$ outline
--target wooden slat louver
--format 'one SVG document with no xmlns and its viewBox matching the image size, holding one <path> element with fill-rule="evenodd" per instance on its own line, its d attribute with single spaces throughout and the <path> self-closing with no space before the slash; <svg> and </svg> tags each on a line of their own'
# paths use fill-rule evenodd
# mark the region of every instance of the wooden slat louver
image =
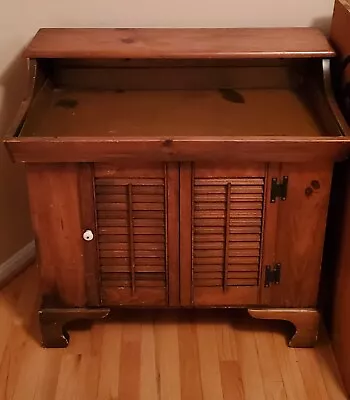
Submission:
<svg viewBox="0 0 350 400">
<path fill-rule="evenodd" d="M 264 204 L 264 177 L 206 178 L 196 178 L 193 183 L 193 288 L 208 287 L 220 289 L 225 293 L 229 287 L 246 286 L 259 286 L 259 280 L 262 226 L 262 220 Z"/>
<path fill-rule="evenodd" d="M 141 301 L 144 305 L 166 304 L 168 291 L 167 266 L 167 251 L 166 247 L 167 235 L 167 223 L 166 210 L 167 206 L 166 189 L 167 184 L 166 175 L 166 167 L 146 168 L 134 171 L 129 168 L 129 176 L 122 170 L 112 165 L 97 164 L 95 168 L 95 192 L 97 216 L 98 239 L 102 302 L 106 304 L 131 305 Z"/>
</svg>

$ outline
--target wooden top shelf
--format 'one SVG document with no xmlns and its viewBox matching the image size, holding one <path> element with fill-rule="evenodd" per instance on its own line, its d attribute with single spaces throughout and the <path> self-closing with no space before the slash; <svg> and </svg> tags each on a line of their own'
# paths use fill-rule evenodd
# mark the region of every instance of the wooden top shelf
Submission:
<svg viewBox="0 0 350 400">
<path fill-rule="evenodd" d="M 307 58 L 311 57 L 326 58 L 335 56 L 334 51 L 324 35 L 319 30 L 312 28 L 240 28 L 165 29 L 161 28 L 156 29 L 134 28 L 121 29 L 103 28 L 45 28 L 39 30 L 25 52 L 25 56 L 29 58 L 104 58 L 195 59 L 213 58 L 217 59 L 228 58 L 236 59 L 243 58 Z"/>
<path fill-rule="evenodd" d="M 208 137 L 293 136 L 315 137 L 324 135 L 324 132 L 299 96 L 291 90 L 280 90 L 270 89 L 266 90 L 246 89 L 237 91 L 201 90 L 129 91 L 123 92 L 55 89 L 41 92 L 32 105 L 20 136 L 39 137 L 127 137 L 131 138 L 146 137 L 161 137 L 165 138 L 184 137 Z"/>
</svg>

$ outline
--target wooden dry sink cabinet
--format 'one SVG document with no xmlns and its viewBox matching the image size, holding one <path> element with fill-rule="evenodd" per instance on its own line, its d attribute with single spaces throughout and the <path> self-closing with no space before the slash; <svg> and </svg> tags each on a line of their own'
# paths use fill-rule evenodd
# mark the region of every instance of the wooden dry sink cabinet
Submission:
<svg viewBox="0 0 350 400">
<path fill-rule="evenodd" d="M 41 275 L 42 307 L 39 312 L 44 347 L 63 347 L 69 343 L 64 324 L 75 319 L 105 318 L 111 307 L 245 307 L 254 318 L 288 320 L 296 326 L 296 333 L 290 341 L 291 346 L 313 346 L 317 337 L 319 317 L 317 299 L 330 187 L 334 162 L 348 156 L 350 143 L 343 118 L 334 100 L 330 84 L 330 63 L 335 53 L 319 30 L 308 28 L 285 29 L 41 29 L 25 51 L 30 75 L 28 92 L 5 144 L 14 161 L 26 163 L 31 209 Z"/>
</svg>

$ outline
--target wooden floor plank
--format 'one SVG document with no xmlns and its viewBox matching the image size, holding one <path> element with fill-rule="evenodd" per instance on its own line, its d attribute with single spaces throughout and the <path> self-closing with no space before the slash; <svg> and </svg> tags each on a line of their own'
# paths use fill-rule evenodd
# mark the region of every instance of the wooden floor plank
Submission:
<svg viewBox="0 0 350 400">
<path fill-rule="evenodd" d="M 286 338 L 280 333 L 273 333 L 274 341 L 274 346 L 282 376 L 283 381 L 288 400 L 306 400 L 308 399 L 298 362 L 294 348 L 288 348 Z"/>
<path fill-rule="evenodd" d="M 61 363 L 63 349 L 55 349 L 55 351 L 51 351 L 43 352 L 44 356 L 43 363 L 43 373 L 37 381 L 34 399 L 37 400 L 55 399 L 57 389 L 59 374 Z M 41 353 L 41 351 L 35 350 L 36 353 Z"/>
<path fill-rule="evenodd" d="M 122 327 L 120 323 L 116 322 L 111 322 L 103 325 L 102 334 L 101 356 L 99 368 L 101 370 L 99 382 L 97 400 L 114 399 L 118 399 L 119 387 L 119 377 L 121 349 L 121 337 Z"/>
<path fill-rule="evenodd" d="M 82 353 L 81 365 L 79 377 L 79 397 L 88 400 L 94 400 L 97 398 L 99 385 L 100 375 L 104 373 L 102 368 L 96 368 L 96 366 L 102 365 L 101 362 L 102 329 L 102 324 L 96 323 L 91 328 L 84 332 L 86 334 L 91 333 L 88 335 L 88 350 L 86 353 Z"/>
<path fill-rule="evenodd" d="M 20 398 L 22 389 L 25 388 L 30 398 L 34 396 L 37 376 L 41 367 L 41 362 L 38 363 L 38 367 L 34 370 L 31 366 L 30 361 L 34 359 L 39 360 L 40 356 L 33 352 L 38 346 L 29 331 L 33 328 L 32 322 L 37 315 L 36 310 L 38 305 L 37 296 L 39 286 L 36 272 L 33 268 L 25 272 L 20 278 L 22 284 L 19 291 L 13 297 L 5 295 L 6 289 L 2 291 L 6 298 L 5 303 L 12 314 L 12 320 L 9 324 L 10 328 L 10 332 L 5 343 L 6 347 L 0 362 L 0 379 L 5 378 L 3 385 L 0 384 L 0 398 L 9 399 Z M 0 342 L 0 349 L 4 344 Z M 28 364 L 30 371 L 27 371 Z M 1 325 L 6 322 L 1 321 Z"/>
<path fill-rule="evenodd" d="M 238 360 L 241 367 L 242 378 L 244 393 L 244 400 L 255 400 L 257 399 L 266 400 L 263 384 L 261 369 L 259 363 L 257 347 L 254 335 L 254 332 L 246 322 L 244 324 L 239 323 L 235 332 L 238 351 Z"/>
<path fill-rule="evenodd" d="M 61 400 L 69 398 L 83 398 L 87 400 L 92 400 L 97 398 L 100 369 L 95 366 L 100 364 L 99 360 L 101 356 L 100 352 L 97 354 L 92 351 L 92 344 L 94 332 L 97 328 L 92 326 L 92 329 L 79 331 L 75 331 L 71 338 L 71 347 L 68 347 L 63 353 L 59 377 L 56 400 Z"/>
<path fill-rule="evenodd" d="M 67 349 L 42 349 L 39 344 L 37 310 L 39 306 L 37 269 L 30 268 L 0 291 L 0 400 L 116 400 L 315 400 L 345 400 L 346 398 L 329 341 L 325 332 L 321 330 L 321 338 L 315 349 L 291 349 L 287 347 L 285 333 L 274 324 L 267 322 L 232 318 L 232 310 L 162 312 L 144 311 L 140 312 L 126 311 L 117 315 L 113 320 L 93 323 L 91 328 L 84 329 L 78 326 L 70 331 L 71 341 Z"/>
<path fill-rule="evenodd" d="M 238 361 L 220 361 L 221 380 L 223 396 L 224 400 L 245 400 L 243 386 L 241 369 Z"/>
<path fill-rule="evenodd" d="M 264 330 L 260 330 L 260 325 L 259 330 L 255 331 L 255 337 L 257 348 L 259 361 L 263 382 L 266 399 L 273 400 L 287 400 L 287 396 L 285 390 L 281 372 L 276 355 L 274 347 L 273 334 Z"/>
<path fill-rule="evenodd" d="M 325 385 L 322 374 L 319 367 L 315 353 L 315 349 L 295 349 L 296 356 L 301 373 L 308 398 L 316 398 L 320 400 L 329 400 L 329 398 Z"/>
<path fill-rule="evenodd" d="M 124 321 L 123 325 L 121 343 L 120 364 L 119 381 L 119 395 L 118 400 L 140 400 L 140 389 L 141 341 L 141 325 L 139 322 L 129 321 Z"/>
<path fill-rule="evenodd" d="M 216 324 L 215 327 L 218 351 L 219 361 L 237 361 L 238 358 L 237 353 L 237 346 L 233 326 L 229 318 L 221 319 L 220 323 Z"/>
<path fill-rule="evenodd" d="M 209 321 L 198 321 L 197 322 L 197 332 L 199 353 L 201 377 L 203 394 L 203 400 L 223 400 L 223 393 L 221 383 L 221 377 L 219 359 L 218 350 L 216 342 L 216 338 L 215 325 Z"/>
<path fill-rule="evenodd" d="M 160 386 L 160 400 L 177 400 L 181 398 L 180 368 L 178 336 L 177 331 L 177 320 L 168 320 L 165 314 L 160 313 L 160 319 L 155 323 L 156 341 L 156 357 L 160 380 L 159 384 Z"/>
<path fill-rule="evenodd" d="M 80 330 L 74 331 L 71 337 L 71 346 L 64 350 L 57 350 L 63 352 L 58 381 L 56 399 L 62 400 L 69 398 L 74 398 L 88 400 L 94 400 L 97 398 L 100 376 L 103 373 L 100 367 L 103 325 L 95 324 L 89 329 Z"/>
<path fill-rule="evenodd" d="M 79 354 L 73 354 L 65 352 L 62 356 L 56 393 L 55 400 L 73 399 L 78 398 L 79 394 L 79 383 L 78 381 L 80 365 L 82 356 Z"/>
<path fill-rule="evenodd" d="M 160 399 L 160 389 L 158 384 L 159 382 L 158 378 L 159 372 L 155 356 L 156 354 L 154 324 L 146 322 L 142 324 L 141 354 L 141 373 L 140 392 L 140 396 L 141 400 L 149 400 L 153 399 L 156 400 Z"/>
<path fill-rule="evenodd" d="M 180 322 L 178 326 L 179 347 L 180 361 L 181 389 L 181 395 L 182 399 L 202 400 L 203 398 L 199 357 L 198 343 L 196 333 L 196 327 L 194 321 L 185 320 L 184 322 Z"/>
</svg>

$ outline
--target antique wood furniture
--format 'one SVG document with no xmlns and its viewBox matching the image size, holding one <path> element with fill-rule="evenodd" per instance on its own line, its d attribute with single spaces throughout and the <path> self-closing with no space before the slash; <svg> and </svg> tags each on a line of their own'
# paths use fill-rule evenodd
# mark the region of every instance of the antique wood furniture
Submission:
<svg viewBox="0 0 350 400">
<path fill-rule="evenodd" d="M 350 332 L 350 164 L 349 161 L 336 170 L 329 224 L 325 266 L 329 271 L 327 271 L 327 281 L 334 281 L 332 320 L 331 328 L 332 342 L 335 354 L 348 394 L 350 394 L 350 344 L 349 340 Z M 333 75 L 337 98 L 349 125 L 350 125 L 350 2 L 342 0 L 336 0 L 335 5 L 330 37 L 339 57 L 334 62 Z"/>
<path fill-rule="evenodd" d="M 5 144 L 14 160 L 26 163 L 33 224 L 40 266 L 43 304 L 39 312 L 44 346 L 66 346 L 69 339 L 62 326 L 73 319 L 105 317 L 111 307 L 245 307 L 255 318 L 288 320 L 296 326 L 296 332 L 290 342 L 290 346 L 312 346 L 316 340 L 318 327 L 317 297 L 329 196 L 334 162 L 345 158 L 349 151 L 349 140 L 343 118 L 332 95 L 329 66 L 335 52 L 320 31 L 309 28 L 286 29 L 41 29 L 25 51 L 31 76 L 27 95 Z"/>
</svg>

